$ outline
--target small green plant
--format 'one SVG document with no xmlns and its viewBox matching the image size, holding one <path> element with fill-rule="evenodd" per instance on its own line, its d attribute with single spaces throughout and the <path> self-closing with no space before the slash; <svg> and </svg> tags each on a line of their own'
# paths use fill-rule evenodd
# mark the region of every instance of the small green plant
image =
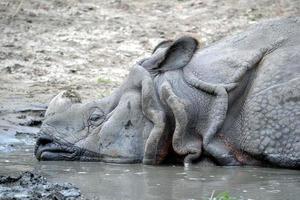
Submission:
<svg viewBox="0 0 300 200">
<path fill-rule="evenodd" d="M 213 191 L 211 196 L 209 200 L 232 200 L 234 199 L 230 196 L 228 192 L 224 192 L 220 193 L 215 197 L 214 196 L 215 191 Z"/>
<path fill-rule="evenodd" d="M 100 77 L 97 79 L 97 83 L 100 84 L 108 84 L 113 82 L 109 79 L 107 79 Z"/>
</svg>

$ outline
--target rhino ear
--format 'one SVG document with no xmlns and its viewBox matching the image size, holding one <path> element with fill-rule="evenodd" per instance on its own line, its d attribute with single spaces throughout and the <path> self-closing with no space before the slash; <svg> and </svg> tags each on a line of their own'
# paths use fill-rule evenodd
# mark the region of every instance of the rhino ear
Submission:
<svg viewBox="0 0 300 200">
<path fill-rule="evenodd" d="M 152 53 L 152 54 L 156 54 L 155 53 L 158 49 L 165 48 L 166 48 L 172 45 L 173 41 L 171 40 L 165 40 L 163 41 L 158 44 L 157 44 Z"/>
<path fill-rule="evenodd" d="M 143 67 L 152 72 L 160 72 L 179 69 L 184 67 L 189 62 L 197 48 L 198 44 L 197 40 L 194 38 L 185 36 L 180 38 L 173 42 L 171 41 L 166 41 L 162 42 L 156 46 L 152 55 L 150 58 L 145 60 L 142 64 Z"/>
</svg>

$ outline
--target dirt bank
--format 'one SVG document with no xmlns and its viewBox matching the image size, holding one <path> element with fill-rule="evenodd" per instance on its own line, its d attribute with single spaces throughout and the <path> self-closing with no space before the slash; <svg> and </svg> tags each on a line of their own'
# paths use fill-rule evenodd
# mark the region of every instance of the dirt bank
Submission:
<svg viewBox="0 0 300 200">
<path fill-rule="evenodd" d="M 243 30 L 250 25 L 262 20 L 275 17 L 300 15 L 300 4 L 298 0 L 275 1 L 271 0 L 258 0 L 254 1 L 238 0 L 221 1 L 215 0 L 186 0 L 168 1 L 150 0 L 144 1 L 122 0 L 107 0 L 103 1 L 89 0 L 85 1 L 73 0 L 62 1 L 56 0 L 49 1 L 43 0 L 5 0 L 0 2 L 0 94 L 1 110 L 22 105 L 27 102 L 37 102 L 45 104 L 57 93 L 64 88 L 72 88 L 77 90 L 85 99 L 102 97 L 107 94 L 123 80 L 132 64 L 140 58 L 148 55 L 156 44 L 162 40 L 175 38 L 184 35 L 192 35 L 199 39 L 203 47 L 229 34 Z"/>
</svg>

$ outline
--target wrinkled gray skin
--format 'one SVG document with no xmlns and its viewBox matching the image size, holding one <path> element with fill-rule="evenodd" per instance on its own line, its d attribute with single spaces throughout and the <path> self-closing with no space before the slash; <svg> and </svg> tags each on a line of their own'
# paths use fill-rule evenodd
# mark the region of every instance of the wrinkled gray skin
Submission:
<svg viewBox="0 0 300 200">
<path fill-rule="evenodd" d="M 198 48 L 196 39 L 189 37 L 182 37 L 175 41 L 166 41 L 159 44 L 150 57 L 138 62 L 131 70 L 126 80 L 112 95 L 100 100 L 87 103 L 64 103 L 58 98 L 50 103 L 47 118 L 42 124 L 41 135 L 37 141 L 35 155 L 40 160 L 68 160 L 99 161 L 121 163 L 130 163 L 159 164 L 165 161 L 182 161 L 186 163 L 199 162 L 207 158 L 220 165 L 250 165 L 267 164 L 280 167 L 299 168 L 300 164 L 300 17 L 268 21 L 252 27 L 248 31 L 223 40 L 203 49 Z M 65 106 L 53 106 L 59 102 Z"/>
</svg>

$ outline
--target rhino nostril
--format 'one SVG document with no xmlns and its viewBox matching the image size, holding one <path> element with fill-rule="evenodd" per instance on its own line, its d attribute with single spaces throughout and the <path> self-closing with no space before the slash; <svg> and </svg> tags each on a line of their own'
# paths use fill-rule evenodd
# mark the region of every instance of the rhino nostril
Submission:
<svg viewBox="0 0 300 200">
<path fill-rule="evenodd" d="M 41 136 L 38 138 L 36 143 L 38 144 L 36 145 L 45 145 L 49 143 L 52 143 L 53 142 L 53 138 L 49 136 L 44 135 L 42 136 Z"/>
</svg>

